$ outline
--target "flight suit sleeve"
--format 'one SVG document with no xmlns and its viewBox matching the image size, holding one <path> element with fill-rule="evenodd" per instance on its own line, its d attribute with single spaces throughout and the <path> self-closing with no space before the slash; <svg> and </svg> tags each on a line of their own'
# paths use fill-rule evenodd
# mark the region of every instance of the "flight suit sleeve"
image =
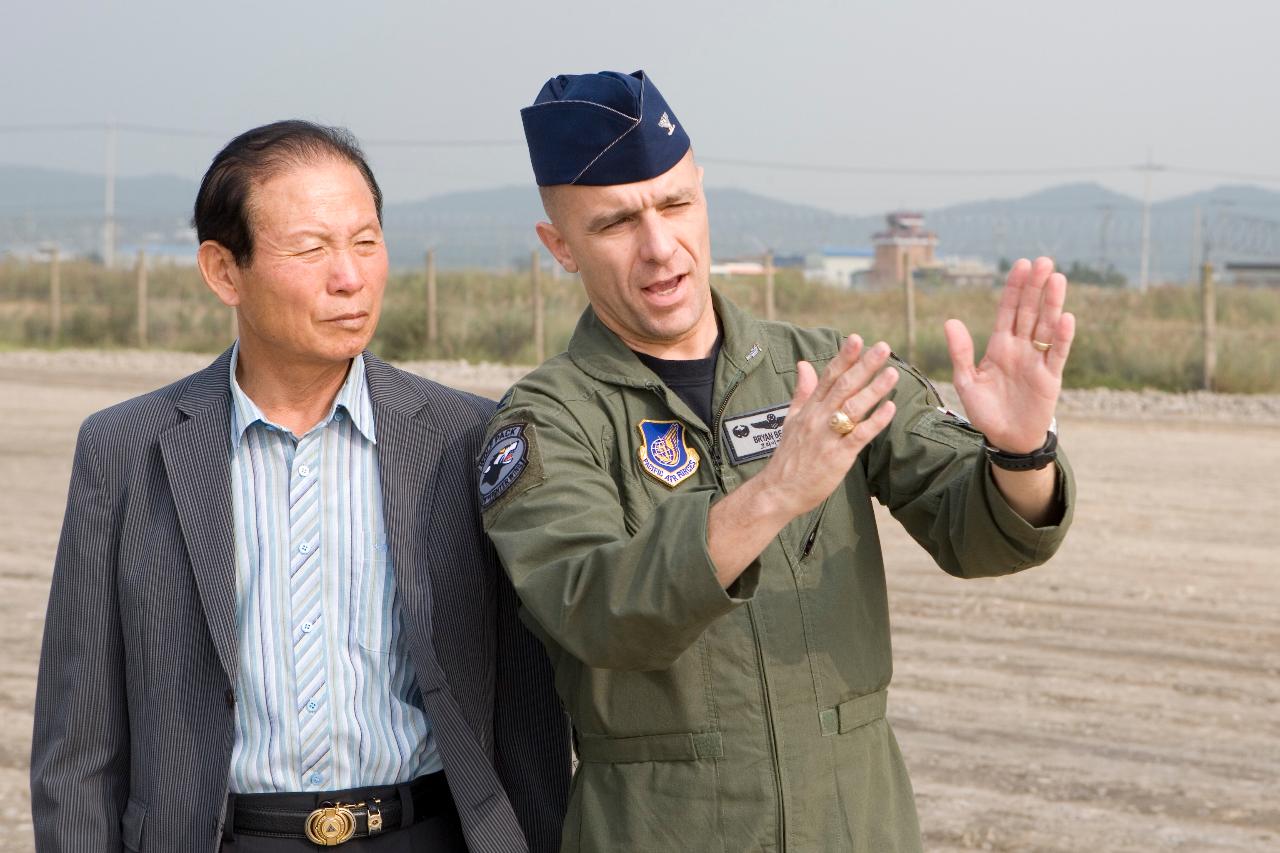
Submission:
<svg viewBox="0 0 1280 853">
<path fill-rule="evenodd" d="M 945 409 L 935 390 L 922 375 L 901 361 L 896 363 L 903 376 L 893 396 L 898 410 L 889 428 L 876 439 L 865 454 L 867 475 L 872 491 L 947 573 L 966 578 L 1004 575 L 1044 563 L 1057 551 L 1071 522 L 1075 500 L 1075 482 L 1068 462 L 1060 445 L 1057 461 L 1057 494 L 1062 514 L 1057 524 L 1034 528 L 1009 506 L 995 483 L 982 446 L 983 436 L 963 418 Z"/>
<path fill-rule="evenodd" d="M 717 491 L 689 484 L 664 499 L 629 532 L 617 483 L 610 473 L 605 445 L 616 438 L 602 429 L 594 436 L 563 405 L 546 399 L 535 405 L 516 404 L 494 416 L 479 464 L 480 498 L 486 528 L 536 630 L 590 667 L 623 670 L 659 670 L 667 668 L 718 618 L 752 596 L 761 569 L 757 560 L 728 592 L 720 586 L 707 546 L 708 513 Z"/>
</svg>

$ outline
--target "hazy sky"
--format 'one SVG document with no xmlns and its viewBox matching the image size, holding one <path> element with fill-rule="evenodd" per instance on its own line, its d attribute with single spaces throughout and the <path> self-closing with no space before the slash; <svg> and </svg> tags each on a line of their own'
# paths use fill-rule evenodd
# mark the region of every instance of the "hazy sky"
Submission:
<svg viewBox="0 0 1280 853">
<path fill-rule="evenodd" d="M 521 141 L 519 113 L 550 75 L 607 69 L 647 71 L 685 125 L 706 165 L 709 185 L 738 187 L 842 212 L 865 213 L 1019 194 L 1070 180 L 1097 180 L 1119 191 L 1141 195 L 1143 176 L 1132 171 L 980 177 L 832 174 L 750 168 L 723 161 L 742 160 L 897 169 L 1079 169 L 1140 163 L 1151 148 L 1156 162 L 1223 173 L 1272 176 L 1268 186 L 1280 189 L 1280 56 L 1275 46 L 1280 4 L 1271 0 L 1198 2 L 1117 0 L 726 3 L 670 2 L 348 2 L 273 0 L 215 3 L 10 1 L 0 17 L 0 162 L 102 172 L 104 135 L 98 131 L 15 131 L 13 127 L 115 121 L 209 132 L 213 137 L 119 134 L 118 164 L 121 174 L 170 173 L 197 179 L 221 143 L 248 126 L 295 115 L 347 126 L 363 139 L 389 200 L 406 200 L 452 191 L 532 182 L 524 145 L 408 147 L 385 143 L 400 139 Z M 1159 198 L 1232 181 L 1227 177 L 1156 174 L 1152 193 Z"/>
</svg>

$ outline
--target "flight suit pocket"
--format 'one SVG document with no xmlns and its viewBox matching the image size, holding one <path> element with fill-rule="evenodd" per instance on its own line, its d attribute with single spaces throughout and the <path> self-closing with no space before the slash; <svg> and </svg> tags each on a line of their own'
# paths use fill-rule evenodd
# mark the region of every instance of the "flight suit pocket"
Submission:
<svg viewBox="0 0 1280 853">
<path fill-rule="evenodd" d="M 646 735 L 621 738 L 590 736 L 579 739 L 580 766 L 575 777 L 566 827 L 578 830 L 567 832 L 564 841 L 566 851 L 627 851 L 631 853 L 662 853 L 689 848 L 692 841 L 699 851 L 724 852 L 722 834 L 716 830 L 721 824 L 717 759 L 723 756 L 721 733 L 713 731 Z"/>
<path fill-rule="evenodd" d="M 141 853 L 143 833 L 147 809 L 146 805 L 135 799 L 130 798 L 121 819 L 121 836 L 122 844 L 125 849 L 134 853 Z"/>
</svg>

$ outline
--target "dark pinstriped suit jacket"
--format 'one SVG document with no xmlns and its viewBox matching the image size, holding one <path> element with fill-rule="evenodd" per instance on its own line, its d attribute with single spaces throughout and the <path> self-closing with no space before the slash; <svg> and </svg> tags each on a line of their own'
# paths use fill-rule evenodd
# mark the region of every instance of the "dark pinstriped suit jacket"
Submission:
<svg viewBox="0 0 1280 853">
<path fill-rule="evenodd" d="M 216 851 L 221 833 L 232 745 L 237 633 L 230 472 L 228 350 L 208 368 L 164 388 L 94 414 L 81 427 L 53 580 L 40 664 L 31 772 L 33 817 L 38 851 L 128 851 Z M 542 648 L 518 622 L 516 597 L 482 530 L 474 496 L 474 462 L 493 403 L 399 371 L 366 353 L 365 361 L 376 426 L 386 524 L 410 651 L 458 812 L 472 851 L 525 851 L 558 850 L 569 777 L 568 729 Z"/>
</svg>

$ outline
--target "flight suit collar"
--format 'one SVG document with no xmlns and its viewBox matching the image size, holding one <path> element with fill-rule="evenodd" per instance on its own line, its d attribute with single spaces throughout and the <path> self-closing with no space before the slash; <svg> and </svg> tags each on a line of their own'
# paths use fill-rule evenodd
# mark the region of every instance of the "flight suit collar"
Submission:
<svg viewBox="0 0 1280 853">
<path fill-rule="evenodd" d="M 596 380 L 610 384 L 641 388 L 662 385 L 656 374 L 643 364 L 619 337 L 599 320 L 590 305 L 581 316 L 568 346 L 568 355 L 578 368 Z M 713 305 L 723 334 L 717 370 L 717 386 L 725 373 L 746 375 L 762 362 L 767 352 L 767 340 L 763 324 L 737 306 L 713 288 L 711 292 Z"/>
</svg>

